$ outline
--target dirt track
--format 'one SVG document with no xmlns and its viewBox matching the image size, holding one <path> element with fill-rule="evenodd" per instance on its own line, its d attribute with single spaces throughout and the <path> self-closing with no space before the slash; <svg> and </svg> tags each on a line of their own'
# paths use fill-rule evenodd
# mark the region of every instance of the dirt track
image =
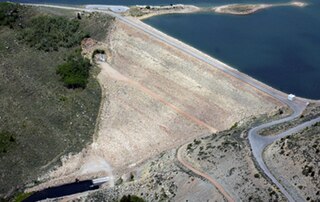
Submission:
<svg viewBox="0 0 320 202">
<path fill-rule="evenodd" d="M 185 148 L 182 147 L 178 149 L 177 154 L 177 158 L 181 164 L 196 174 L 202 177 L 203 177 L 209 181 L 212 185 L 216 187 L 219 191 L 229 202 L 233 202 L 235 201 L 219 183 L 213 178 L 209 175 L 200 170 L 199 170 L 195 168 L 189 163 L 185 160 L 183 158 L 181 154 L 181 150 Z"/>
</svg>

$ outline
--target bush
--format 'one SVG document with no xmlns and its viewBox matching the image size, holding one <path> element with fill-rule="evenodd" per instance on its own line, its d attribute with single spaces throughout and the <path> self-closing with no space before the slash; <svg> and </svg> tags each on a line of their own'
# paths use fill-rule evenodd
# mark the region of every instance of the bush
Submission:
<svg viewBox="0 0 320 202">
<path fill-rule="evenodd" d="M 39 16 L 32 19 L 27 28 L 22 31 L 21 38 L 32 47 L 34 47 L 40 50 L 49 51 L 57 51 L 61 47 L 66 48 L 70 48 L 80 44 L 81 40 L 86 37 L 88 37 L 88 34 L 85 34 L 80 28 L 80 23 L 76 20 L 70 20 L 64 17 L 48 16 Z"/>
<path fill-rule="evenodd" d="M 30 192 L 28 193 L 18 193 L 15 198 L 14 201 L 15 202 L 22 202 L 23 201 L 33 194 L 34 193 Z"/>
<path fill-rule="evenodd" d="M 90 61 L 87 59 L 82 57 L 80 48 L 74 52 L 74 53 L 69 56 L 64 64 L 58 66 L 57 71 L 57 75 L 58 73 L 61 77 L 66 87 L 71 88 L 85 88 L 88 82 L 89 75 L 89 71 L 91 66 Z"/>
<path fill-rule="evenodd" d="M 145 200 L 137 196 L 133 195 L 127 195 L 129 196 L 124 195 L 120 200 L 120 202 L 145 202 Z"/>
<path fill-rule="evenodd" d="M 13 134 L 10 133 L 6 131 L 2 131 L 4 132 L 0 132 L 0 156 L 2 152 L 3 153 L 7 153 L 9 149 L 13 146 L 13 143 L 14 145 L 16 141 L 13 135 Z"/>
<path fill-rule="evenodd" d="M 230 130 L 232 130 L 238 127 L 238 122 L 236 122 L 231 126 Z"/>
<path fill-rule="evenodd" d="M 19 16 L 18 15 L 18 5 L 16 4 L 4 2 L 0 2 L 0 26 L 8 26 L 6 25 L 12 26 L 12 25 L 16 20 Z"/>
</svg>

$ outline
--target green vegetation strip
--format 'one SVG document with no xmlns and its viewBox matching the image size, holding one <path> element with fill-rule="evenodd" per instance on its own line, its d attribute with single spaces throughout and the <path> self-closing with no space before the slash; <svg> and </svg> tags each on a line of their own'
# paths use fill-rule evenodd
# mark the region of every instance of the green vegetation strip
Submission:
<svg viewBox="0 0 320 202">
<path fill-rule="evenodd" d="M 32 47 L 34 47 L 40 50 L 49 51 L 57 51 L 60 47 L 66 48 L 70 48 L 80 44 L 81 40 L 89 35 L 80 29 L 80 22 L 74 19 L 70 20 L 64 17 L 50 16 L 38 16 L 31 20 L 31 21 L 27 28 L 22 31 L 21 38 Z"/>
<path fill-rule="evenodd" d="M 34 193 L 31 192 L 27 193 L 21 193 L 17 194 L 16 198 L 15 196 L 14 202 L 22 202 L 23 201 L 33 194 Z"/>
<path fill-rule="evenodd" d="M 120 200 L 120 202 L 145 202 L 145 200 L 137 196 L 133 195 L 124 195 Z"/>
</svg>

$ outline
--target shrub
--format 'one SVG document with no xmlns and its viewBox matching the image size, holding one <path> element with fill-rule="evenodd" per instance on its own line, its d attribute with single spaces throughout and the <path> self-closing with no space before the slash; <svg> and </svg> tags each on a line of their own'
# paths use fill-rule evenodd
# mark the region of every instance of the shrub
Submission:
<svg viewBox="0 0 320 202">
<path fill-rule="evenodd" d="M 0 156 L 2 152 L 3 153 L 7 153 L 10 148 L 16 141 L 13 135 L 13 134 L 10 133 L 6 131 L 2 131 L 4 132 L 0 132 Z"/>
<path fill-rule="evenodd" d="M 231 126 L 230 130 L 232 130 L 238 127 L 238 122 L 236 122 Z"/>
<path fill-rule="evenodd" d="M 198 140 L 194 139 L 194 143 L 195 145 L 199 145 L 201 142 L 201 140 Z"/>
<path fill-rule="evenodd" d="M 57 75 L 58 73 L 61 77 L 66 87 L 71 88 L 85 88 L 88 82 L 89 75 L 89 71 L 91 66 L 90 61 L 87 59 L 82 57 L 80 48 L 68 57 L 65 63 L 58 66 L 57 71 Z"/>
<path fill-rule="evenodd" d="M 15 202 L 22 202 L 23 201 L 33 194 L 34 193 L 30 192 L 28 193 L 18 193 L 15 198 L 14 201 Z"/>
<path fill-rule="evenodd" d="M 11 26 L 16 20 L 19 16 L 18 15 L 18 7 L 20 7 L 16 4 L 4 2 L 0 2 L 0 26 L 5 26 L 7 25 Z"/>
<path fill-rule="evenodd" d="M 80 44 L 81 40 L 86 37 L 88 37 L 88 34 L 85 34 L 80 28 L 80 23 L 76 20 L 70 20 L 64 17 L 48 16 L 39 16 L 32 19 L 28 26 L 22 31 L 21 38 L 32 47 L 34 47 L 40 50 L 49 51 L 57 51 L 61 47 L 66 48 L 70 48 Z"/>
<path fill-rule="evenodd" d="M 145 202 L 145 200 L 137 196 L 133 195 L 127 195 L 129 196 L 124 195 L 120 200 L 120 202 Z"/>
</svg>

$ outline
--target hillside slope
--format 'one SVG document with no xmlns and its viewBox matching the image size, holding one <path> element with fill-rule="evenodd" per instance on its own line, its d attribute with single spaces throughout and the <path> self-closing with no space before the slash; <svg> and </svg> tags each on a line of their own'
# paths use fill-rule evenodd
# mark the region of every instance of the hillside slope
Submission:
<svg viewBox="0 0 320 202">
<path fill-rule="evenodd" d="M 22 39 L 21 34 L 29 26 L 31 19 L 37 16 L 63 16 L 68 19 L 73 19 L 77 16 L 73 13 L 56 10 L 47 11 L 42 9 L 30 8 L 20 6 L 18 10 L 18 20 L 10 26 L 0 26 L 0 163 L 0 198 L 10 194 L 20 189 L 27 183 L 37 183 L 37 177 L 59 163 L 60 157 L 71 152 L 79 152 L 86 144 L 91 143 L 100 104 L 101 92 L 100 86 L 94 77 L 98 68 L 92 67 L 91 74 L 89 81 L 85 89 L 67 89 L 56 73 L 57 66 L 65 62 L 65 58 L 80 47 L 80 43 L 68 48 L 62 47 L 55 51 L 45 51 L 31 46 Z M 80 29 L 94 37 L 102 37 L 95 34 L 96 29 L 90 29 L 93 22 L 97 19 L 96 28 L 103 28 L 107 29 L 112 19 L 93 14 L 84 17 L 80 22 Z M 1 2 L 0 7 L 5 5 Z"/>
</svg>

